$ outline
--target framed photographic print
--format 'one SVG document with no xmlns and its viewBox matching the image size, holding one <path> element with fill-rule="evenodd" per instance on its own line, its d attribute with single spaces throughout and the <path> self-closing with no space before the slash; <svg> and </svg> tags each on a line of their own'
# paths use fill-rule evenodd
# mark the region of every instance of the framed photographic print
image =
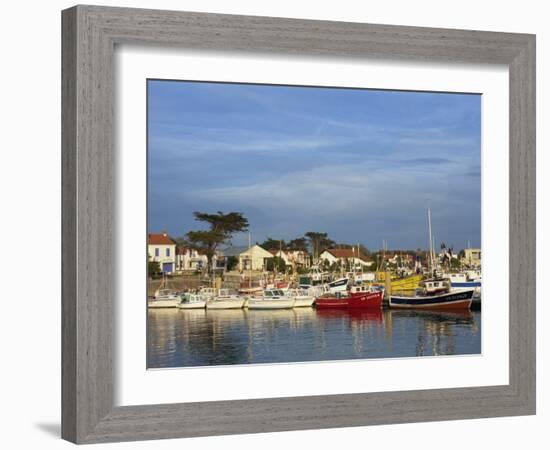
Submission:
<svg viewBox="0 0 550 450">
<path fill-rule="evenodd" d="M 535 38 L 531 35 L 87 6 L 77 6 L 63 12 L 63 438 L 79 443 L 200 436 L 528 414 L 535 413 Z"/>
</svg>

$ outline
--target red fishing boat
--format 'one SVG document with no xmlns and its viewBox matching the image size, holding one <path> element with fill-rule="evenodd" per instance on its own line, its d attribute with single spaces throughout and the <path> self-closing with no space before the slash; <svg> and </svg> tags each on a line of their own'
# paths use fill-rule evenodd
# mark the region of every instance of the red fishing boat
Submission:
<svg viewBox="0 0 550 450">
<path fill-rule="evenodd" d="M 352 297 L 346 293 L 348 292 L 338 292 L 334 293 L 326 294 L 316 298 L 315 303 L 316 308 L 348 308 L 348 300 Z"/>
<path fill-rule="evenodd" d="M 384 293 L 384 290 L 373 290 L 368 287 L 358 286 L 353 286 L 350 291 L 342 292 L 338 292 L 331 294 L 326 294 L 317 298 L 315 302 L 316 307 L 321 308 L 340 308 L 363 309 L 380 309 L 382 305 L 382 301 Z"/>
<path fill-rule="evenodd" d="M 361 309 L 381 309 L 384 294 L 384 290 L 374 290 L 367 286 L 353 286 L 350 290 L 350 297 L 348 301 L 348 308 Z"/>
</svg>

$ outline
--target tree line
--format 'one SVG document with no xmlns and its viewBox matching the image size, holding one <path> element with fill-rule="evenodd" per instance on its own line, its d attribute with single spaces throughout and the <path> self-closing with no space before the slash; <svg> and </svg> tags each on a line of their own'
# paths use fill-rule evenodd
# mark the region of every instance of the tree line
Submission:
<svg viewBox="0 0 550 450">
<path fill-rule="evenodd" d="M 184 236 L 176 239 L 177 244 L 193 249 L 207 256 L 209 270 L 211 269 L 213 258 L 220 246 L 229 244 L 234 234 L 248 231 L 249 227 L 248 219 L 240 212 L 233 212 L 225 213 L 221 211 L 210 213 L 195 211 L 193 214 L 196 221 L 207 225 L 207 229 L 196 230 L 187 232 Z M 328 236 L 328 232 L 308 231 L 304 235 L 288 241 L 276 239 L 269 237 L 258 245 L 267 250 L 303 251 L 310 252 L 314 259 L 318 258 L 323 251 L 330 248 L 352 248 L 352 245 L 344 244 L 339 244 Z M 360 244 L 360 249 L 363 254 L 368 255 L 370 251 Z"/>
</svg>

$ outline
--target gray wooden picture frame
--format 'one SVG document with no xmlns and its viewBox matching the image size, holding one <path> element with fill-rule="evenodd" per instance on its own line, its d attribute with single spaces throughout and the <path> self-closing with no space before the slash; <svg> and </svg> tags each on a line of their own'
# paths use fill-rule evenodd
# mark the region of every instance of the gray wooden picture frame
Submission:
<svg viewBox="0 0 550 450">
<path fill-rule="evenodd" d="M 63 438 L 76 443 L 87 443 L 358 426 L 381 424 L 535 414 L 535 35 L 257 17 L 88 6 L 76 6 L 62 12 L 62 432 Z M 114 274 L 113 249 L 115 238 L 114 148 L 113 129 L 113 56 L 115 45 L 128 43 L 197 49 L 345 58 L 385 58 L 424 61 L 506 64 L 509 69 L 510 205 L 509 354 L 509 384 L 498 386 L 370 393 L 115 407 L 113 401 L 113 352 Z"/>
</svg>

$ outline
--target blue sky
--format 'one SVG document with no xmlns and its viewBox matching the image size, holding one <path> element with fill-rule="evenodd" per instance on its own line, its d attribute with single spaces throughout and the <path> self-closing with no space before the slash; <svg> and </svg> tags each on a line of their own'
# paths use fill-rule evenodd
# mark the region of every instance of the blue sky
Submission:
<svg viewBox="0 0 550 450">
<path fill-rule="evenodd" d="M 361 243 L 372 249 L 380 249 L 385 238 L 390 248 L 427 248 L 426 209 L 431 206 L 433 230 L 436 243 L 444 242 L 458 249 L 468 245 L 479 246 L 481 236 L 480 111 L 481 97 L 477 95 L 276 86 L 148 80 L 148 227 L 150 232 L 166 230 L 173 236 L 181 236 L 190 230 L 202 228 L 192 217 L 192 211 L 240 211 L 249 219 L 253 241 L 261 242 L 267 237 L 286 240 L 301 236 L 308 231 L 327 232 L 332 239 L 346 243 Z M 247 243 L 247 235 L 238 235 L 232 240 L 235 245 Z"/>
</svg>

